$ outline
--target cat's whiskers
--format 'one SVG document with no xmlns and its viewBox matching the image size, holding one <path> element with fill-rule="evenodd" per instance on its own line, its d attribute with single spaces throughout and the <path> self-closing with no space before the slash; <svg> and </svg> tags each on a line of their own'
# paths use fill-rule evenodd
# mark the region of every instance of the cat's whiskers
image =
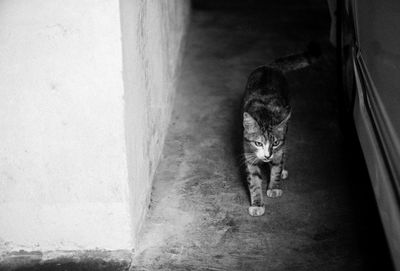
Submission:
<svg viewBox="0 0 400 271">
<path fill-rule="evenodd" d="M 254 157 L 252 161 L 249 163 L 253 166 L 260 160 L 256 157 Z"/>
<path fill-rule="evenodd" d="M 242 166 L 246 163 L 247 159 L 247 157 L 243 154 L 241 154 L 240 157 L 239 161 L 239 165 Z"/>
<path fill-rule="evenodd" d="M 253 153 L 243 153 L 245 154 L 241 154 L 241 157 L 239 161 L 240 162 L 240 166 L 242 166 L 246 164 L 247 163 L 252 165 L 256 162 L 257 158 Z"/>
<path fill-rule="evenodd" d="M 246 162 L 253 166 L 257 163 L 255 162 L 258 162 L 259 159 L 258 158 L 255 154 L 251 153 L 248 153 L 245 161 Z"/>
</svg>

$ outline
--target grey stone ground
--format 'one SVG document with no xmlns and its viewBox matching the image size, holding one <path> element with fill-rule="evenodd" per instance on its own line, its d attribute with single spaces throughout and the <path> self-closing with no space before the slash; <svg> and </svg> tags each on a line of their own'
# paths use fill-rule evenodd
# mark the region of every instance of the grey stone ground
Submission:
<svg viewBox="0 0 400 271">
<path fill-rule="evenodd" d="M 245 9 L 236 1 L 232 8 L 209 9 L 206 0 L 199 9 L 193 11 L 176 103 L 163 154 L 155 179 L 150 210 L 141 235 L 140 247 L 136 252 L 132 270 L 371 270 L 374 266 L 387 267 L 388 257 L 377 255 L 386 248 L 383 241 L 378 246 L 372 242 L 383 239 L 371 192 L 367 192 L 369 179 L 364 175 L 354 177 L 354 165 L 347 163 L 349 152 L 346 148 L 347 137 L 341 133 L 337 120 L 336 79 L 334 50 L 327 43 L 329 31 L 329 15 L 324 0 L 313 6 L 293 1 L 277 4 L 271 1 L 255 9 Z M 289 153 L 288 164 L 289 176 L 282 199 L 267 199 L 266 214 L 262 217 L 250 217 L 247 213 L 249 201 L 239 168 L 240 120 L 240 103 L 247 76 L 255 68 L 283 55 L 300 51 L 312 40 L 320 41 L 324 48 L 324 56 L 315 66 L 289 74 L 293 112 L 288 135 Z M 359 189 L 354 179 L 359 177 L 367 188 Z M 359 192 L 366 194 L 352 195 Z"/>
</svg>

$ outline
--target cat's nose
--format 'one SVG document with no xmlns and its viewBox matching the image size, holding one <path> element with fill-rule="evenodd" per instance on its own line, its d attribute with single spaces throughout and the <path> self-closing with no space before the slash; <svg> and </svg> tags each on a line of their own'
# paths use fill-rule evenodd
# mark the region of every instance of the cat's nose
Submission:
<svg viewBox="0 0 400 271">
<path fill-rule="evenodd" d="M 264 158 L 268 160 L 272 158 L 272 154 L 268 155 L 265 155 Z"/>
</svg>

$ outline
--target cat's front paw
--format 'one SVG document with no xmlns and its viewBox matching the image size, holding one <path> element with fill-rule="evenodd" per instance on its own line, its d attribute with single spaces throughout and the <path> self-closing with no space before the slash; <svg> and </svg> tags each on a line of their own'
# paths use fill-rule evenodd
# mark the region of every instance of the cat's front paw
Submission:
<svg viewBox="0 0 400 271">
<path fill-rule="evenodd" d="M 253 216 L 261 216 L 263 215 L 265 211 L 265 207 L 263 206 L 250 206 L 248 210 L 250 215 Z"/>
<path fill-rule="evenodd" d="M 284 169 L 283 169 L 281 173 L 281 177 L 282 179 L 286 179 L 288 176 L 288 171 Z"/>
<path fill-rule="evenodd" d="M 268 189 L 267 192 L 267 196 L 273 198 L 279 197 L 282 196 L 283 192 L 282 189 Z"/>
</svg>

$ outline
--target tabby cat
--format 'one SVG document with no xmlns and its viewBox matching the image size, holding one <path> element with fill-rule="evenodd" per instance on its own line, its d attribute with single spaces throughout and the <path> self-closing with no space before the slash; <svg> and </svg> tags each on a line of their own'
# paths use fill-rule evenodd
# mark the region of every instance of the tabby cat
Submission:
<svg viewBox="0 0 400 271">
<path fill-rule="evenodd" d="M 249 77 L 247 83 L 242 107 L 243 113 L 243 142 L 244 164 L 246 172 L 246 178 L 250 194 L 250 201 L 249 214 L 252 216 L 260 216 L 264 214 L 265 210 L 263 199 L 262 184 L 263 179 L 269 180 L 267 187 L 267 196 L 273 198 L 282 196 L 282 180 L 288 176 L 288 172 L 285 168 L 285 142 L 288 124 L 291 114 L 291 109 L 288 96 L 288 84 L 285 76 L 285 72 L 305 67 L 316 61 L 321 52 L 317 44 L 310 44 L 307 51 L 303 52 L 302 54 L 292 55 L 278 59 L 268 65 L 259 67 L 252 72 Z M 269 176 L 265 175 L 267 165 L 269 165 Z"/>
</svg>

